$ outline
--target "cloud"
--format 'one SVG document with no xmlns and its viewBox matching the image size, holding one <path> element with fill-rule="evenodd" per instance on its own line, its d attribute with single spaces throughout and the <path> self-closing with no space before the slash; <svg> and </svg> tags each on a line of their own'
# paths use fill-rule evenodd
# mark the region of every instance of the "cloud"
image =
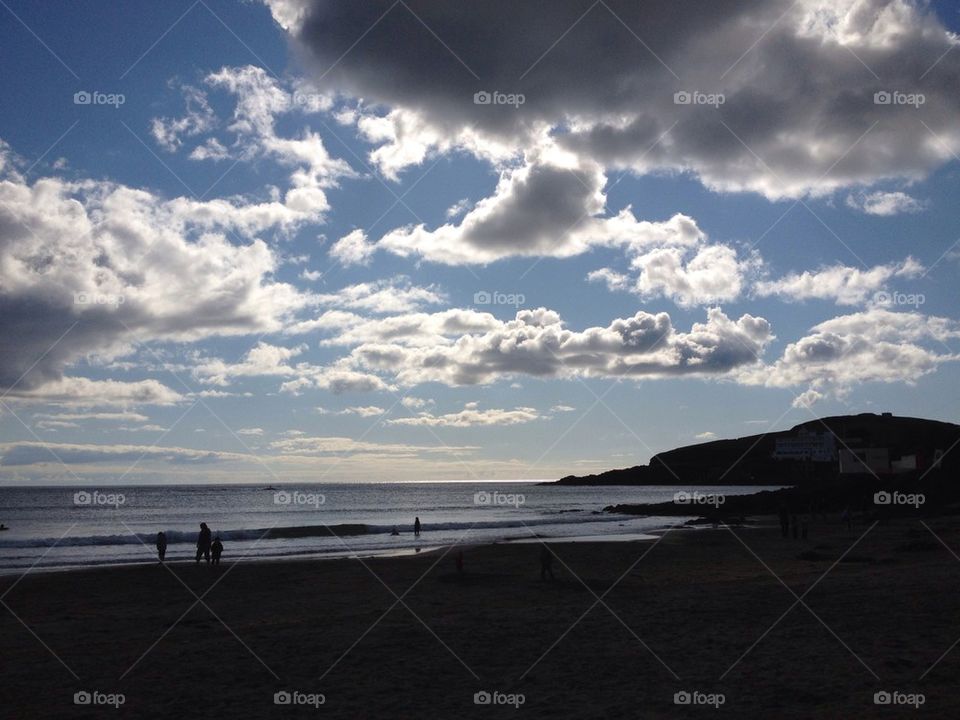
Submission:
<svg viewBox="0 0 960 720">
<path fill-rule="evenodd" d="M 296 137 L 280 136 L 276 128 L 277 117 L 297 112 L 312 112 L 329 108 L 328 104 L 319 93 L 306 93 L 288 83 L 270 77 L 263 68 L 249 65 L 223 68 L 204 77 L 204 86 L 210 90 L 227 91 L 235 101 L 234 113 L 225 130 L 230 136 L 225 142 L 211 135 L 194 148 L 189 157 L 194 160 L 222 160 L 229 157 L 247 161 L 265 157 L 292 168 L 289 188 L 283 196 L 283 206 L 292 212 L 307 214 L 318 222 L 329 207 L 325 189 L 336 185 L 339 178 L 356 176 L 348 163 L 329 154 L 318 134 L 304 128 Z M 186 85 L 182 89 L 188 113 L 179 119 L 154 119 L 153 134 L 162 147 L 170 151 L 180 149 L 182 137 L 205 135 L 221 125 L 210 107 L 205 90 Z"/>
<path fill-rule="evenodd" d="M 519 311 L 513 320 L 496 322 L 494 327 L 483 332 L 464 334 L 444 344 L 424 345 L 382 341 L 364 343 L 353 349 L 346 360 L 368 372 L 389 373 L 404 387 L 433 381 L 453 386 L 483 384 L 523 375 L 545 378 L 585 376 L 610 377 L 721 377 L 742 366 L 753 364 L 773 337 L 768 321 L 747 315 L 732 321 L 718 307 L 707 310 L 707 323 L 695 323 L 687 334 L 676 330 L 666 313 L 652 314 L 641 310 L 630 318 L 616 319 L 605 327 L 593 327 L 580 331 L 567 330 L 558 314 L 545 308 Z"/>
<path fill-rule="evenodd" d="M 423 454 L 450 454 L 471 453 L 479 448 L 472 446 L 428 446 L 394 443 L 381 443 L 357 440 L 343 437 L 317 437 L 301 435 L 277 440 L 270 444 L 271 448 L 288 455 L 304 455 L 308 456 L 352 454 L 368 454 L 394 456 L 415 456 Z"/>
<path fill-rule="evenodd" d="M 960 57 L 949 51 L 957 41 L 928 5 L 901 0 L 774 0 L 763 4 L 743 0 L 709 5 L 661 0 L 640 4 L 619 0 L 587 6 L 573 0 L 553 3 L 548 14 L 535 5 L 497 0 L 481 3 L 392 4 L 389 0 L 355 3 L 266 0 L 276 19 L 294 39 L 318 84 L 330 92 L 364 100 L 352 114 L 358 124 L 367 120 L 369 139 L 380 143 L 369 155 L 389 175 L 454 146 L 494 158 L 503 148 L 528 149 L 550 136 L 580 157 L 641 173 L 663 170 L 690 172 L 715 191 L 756 191 L 771 199 L 816 194 L 891 178 L 918 179 L 949 160 L 960 134 L 954 121 L 960 102 L 954 91 L 960 72 Z M 477 91 L 525 94 L 523 105 L 474 104 Z M 722 93 L 722 106 L 675 102 L 676 92 Z M 923 105 L 875 102 L 875 93 L 923 92 Z M 395 52 L 399 37 L 408 51 Z M 362 46 L 347 52 L 362 35 Z M 942 141 L 931 143 L 930 130 Z"/>
<path fill-rule="evenodd" d="M 149 421 L 149 417 L 138 413 L 126 412 L 83 412 L 57 413 L 53 414 L 47 413 L 37 413 L 33 417 L 55 420 L 78 421 L 76 420 L 100 421 L 143 422 Z"/>
<path fill-rule="evenodd" d="M 281 384 L 279 391 L 297 395 L 308 389 L 328 390 L 336 394 L 347 392 L 368 392 L 376 390 L 389 390 L 393 388 L 377 376 L 349 367 L 342 361 L 329 366 L 319 366 L 306 362 L 289 362 L 306 350 L 306 346 L 282 347 L 261 341 L 238 362 L 232 363 L 219 358 L 209 358 L 198 362 L 192 370 L 193 375 L 203 383 L 225 386 L 240 378 L 278 377 L 291 378 Z"/>
<path fill-rule="evenodd" d="M 344 415 L 356 415 L 362 417 L 378 417 L 387 413 L 387 410 L 377 406 L 355 406 L 348 407 L 338 411 L 330 411 L 319 407 L 318 410 L 321 414 Z"/>
<path fill-rule="evenodd" d="M 183 85 L 182 92 L 187 109 L 187 113 L 183 116 L 178 118 L 154 118 L 151 124 L 151 134 L 159 145 L 168 152 L 175 152 L 182 146 L 184 138 L 192 137 L 209 131 L 215 127 L 217 120 L 205 93 L 198 88 L 188 85 Z"/>
<path fill-rule="evenodd" d="M 492 314 L 468 309 L 452 308 L 434 313 L 418 312 L 391 315 L 381 318 L 369 318 L 355 314 L 337 311 L 328 311 L 313 320 L 303 322 L 291 327 L 290 332 L 300 332 L 308 330 L 328 331 L 332 334 L 321 341 L 322 346 L 352 346 L 365 343 L 392 342 L 407 345 L 420 345 L 429 346 L 449 343 L 462 334 L 494 329 L 501 324 Z"/>
<path fill-rule="evenodd" d="M 357 228 L 336 241 L 329 250 L 329 256 L 345 266 L 358 265 L 367 265 L 376 248 L 374 244 L 369 242 L 363 230 Z"/>
<path fill-rule="evenodd" d="M 400 418 L 388 420 L 386 424 L 395 425 L 441 427 L 463 427 L 505 425 L 513 425 L 531 422 L 544 417 L 535 408 L 519 407 L 511 410 L 497 409 L 480 410 L 472 402 L 459 412 L 436 415 L 425 412 L 413 417 Z"/>
<path fill-rule="evenodd" d="M 14 388 L 10 395 L 28 399 L 94 404 L 98 395 L 105 403 L 130 402 L 167 404 L 178 401 L 178 394 L 153 379 L 129 383 L 64 377 L 65 369 L 84 357 L 107 361 L 129 354 L 135 345 L 159 341 L 190 342 L 205 338 L 278 331 L 310 300 L 293 286 L 272 279 L 278 259 L 267 244 L 253 235 L 272 229 L 282 231 L 297 226 L 303 217 L 275 203 L 244 205 L 220 200 L 198 201 L 181 198 L 166 200 L 148 191 L 102 181 L 41 178 L 30 184 L 13 172 L 0 178 L 0 335 L 18 340 L 0 345 L 0 388 Z M 249 238 L 237 245 L 228 240 L 228 232 Z"/>
<path fill-rule="evenodd" d="M 630 264 L 633 275 L 620 273 L 610 268 L 603 268 L 588 273 L 587 280 L 604 282 L 611 291 L 628 291 L 646 299 L 662 296 L 669 298 L 682 307 L 716 304 L 737 299 L 745 287 L 747 280 L 761 265 L 757 257 L 739 259 L 735 249 L 729 246 L 717 244 L 697 247 L 663 247 L 633 256 Z"/>
<path fill-rule="evenodd" d="M 241 428 L 235 431 L 237 435 L 248 436 L 262 436 L 265 432 L 262 428 L 256 427 L 251 428 Z"/>
<path fill-rule="evenodd" d="M 142 459 L 150 461 L 163 461 L 176 464 L 201 464 L 234 460 L 251 460 L 252 456 L 234 453 L 228 453 L 184 448 L 117 444 L 109 445 L 26 442 L 0 443 L 0 466 L 22 466 L 46 463 L 71 465 L 80 464 L 124 462 L 136 462 Z"/>
<path fill-rule="evenodd" d="M 823 267 L 818 270 L 792 273 L 773 281 L 758 281 L 754 287 L 754 293 L 761 297 L 778 296 L 791 301 L 801 301 L 811 299 L 831 299 L 839 305 L 853 305 L 864 304 L 894 278 L 915 278 L 923 273 L 924 267 L 912 257 L 907 257 L 904 261 L 862 270 L 858 268 L 840 265 Z"/>
<path fill-rule="evenodd" d="M 346 286 L 332 293 L 315 295 L 313 301 L 316 305 L 381 314 L 400 313 L 415 311 L 425 306 L 442 304 L 447 301 L 446 295 L 435 285 L 424 287 L 413 285 L 407 277 L 403 276 L 388 278 Z"/>
<path fill-rule="evenodd" d="M 852 194 L 848 195 L 846 199 L 847 206 L 867 214 L 879 216 L 891 216 L 904 213 L 917 213 L 922 211 L 927 207 L 926 203 L 922 202 L 903 192 L 891 192 L 875 191 L 877 192 Z"/>
<path fill-rule="evenodd" d="M 698 243 L 704 235 L 691 218 L 679 214 L 664 222 L 639 221 L 628 206 L 613 216 L 604 216 L 605 197 L 603 190 L 606 180 L 601 168 L 594 163 L 570 164 L 569 158 L 531 159 L 522 166 L 503 170 L 493 195 L 480 201 L 457 224 L 447 223 L 429 231 L 424 225 L 394 229 L 372 245 L 365 245 L 365 253 L 380 249 L 402 257 L 415 257 L 446 265 L 485 264 L 512 257 L 546 256 L 564 258 L 582 254 L 595 247 L 622 247 L 637 255 L 646 247 L 687 247 Z"/>
<path fill-rule="evenodd" d="M 741 382 L 772 387 L 809 387 L 813 392 L 805 392 L 794 405 L 813 402 L 829 394 L 843 395 L 858 384 L 870 382 L 914 384 L 919 378 L 933 372 L 942 364 L 960 359 L 945 343 L 960 336 L 960 326 L 953 320 L 911 312 L 893 312 L 875 307 L 864 311 L 837 317 L 815 325 L 806 336 L 787 345 L 781 358 L 766 368 L 746 368 L 739 378 Z"/>
</svg>

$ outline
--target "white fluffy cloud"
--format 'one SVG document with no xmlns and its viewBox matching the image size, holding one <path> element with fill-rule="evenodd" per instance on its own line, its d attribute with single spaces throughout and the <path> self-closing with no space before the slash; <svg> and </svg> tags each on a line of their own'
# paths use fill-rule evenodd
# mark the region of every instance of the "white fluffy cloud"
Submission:
<svg viewBox="0 0 960 720">
<path fill-rule="evenodd" d="M 960 359 L 945 343 L 960 336 L 960 326 L 953 320 L 910 312 L 892 312 L 878 307 L 831 319 L 814 326 L 808 335 L 786 347 L 781 358 L 763 370 L 747 369 L 740 375 L 743 382 L 771 387 L 807 387 L 814 392 L 803 393 L 795 404 L 801 405 L 816 401 L 828 392 L 843 394 L 855 385 L 866 382 L 895 382 L 911 384 L 921 377 L 934 371 L 943 363 Z"/>
<path fill-rule="evenodd" d="M 846 202 L 847 206 L 871 215 L 884 216 L 891 216 L 906 213 L 917 213 L 925 209 L 926 204 L 903 192 L 899 191 L 893 192 L 876 191 L 848 195 Z"/>
<path fill-rule="evenodd" d="M 794 301 L 813 299 L 833 300 L 839 305 L 855 305 L 865 303 L 887 287 L 889 282 L 895 278 L 902 279 L 915 278 L 923 273 L 924 267 L 911 256 L 901 262 L 877 266 L 863 270 L 855 267 L 836 265 L 799 273 L 792 273 L 776 280 L 757 282 L 754 288 L 755 294 L 762 297 L 775 296 Z"/>
<path fill-rule="evenodd" d="M 257 235 L 296 227 L 304 218 L 275 202 L 245 205 L 219 200 L 204 202 L 182 198 L 166 200 L 148 191 L 102 181 L 43 178 L 29 183 L 12 168 L 0 177 L 0 335 L 17 340 L 0 345 L 0 387 L 15 387 L 11 396 L 69 402 L 150 402 L 167 403 L 177 401 L 179 395 L 153 379 L 134 383 L 63 377 L 66 367 L 87 356 L 107 360 L 130 352 L 137 344 L 160 340 L 193 341 L 206 337 L 277 331 L 308 302 L 308 298 L 291 285 L 273 280 L 277 257 Z M 229 241 L 230 232 L 241 244 Z"/>
<path fill-rule="evenodd" d="M 707 311 L 707 323 L 695 323 L 688 333 L 677 332 L 666 313 L 652 314 L 641 311 L 629 318 L 615 320 L 606 327 L 592 327 L 579 332 L 566 329 L 558 313 L 543 308 L 518 312 L 514 320 L 497 322 L 495 328 L 475 334 L 464 334 L 442 345 L 423 345 L 381 341 L 364 343 L 350 351 L 349 361 L 370 372 L 389 373 L 402 385 L 438 382 L 453 386 L 489 383 L 500 379 L 523 375 L 545 378 L 584 376 L 630 377 L 723 376 L 743 365 L 755 363 L 773 336 L 768 321 L 747 315 L 733 321 L 716 308 Z"/>
<path fill-rule="evenodd" d="M 466 427 L 522 424 L 544 418 L 535 408 L 519 407 L 510 410 L 493 408 L 485 410 L 481 410 L 477 407 L 477 403 L 468 403 L 461 411 L 443 414 L 435 414 L 423 412 L 413 417 L 398 418 L 386 421 L 392 425 L 442 427 Z"/>
</svg>

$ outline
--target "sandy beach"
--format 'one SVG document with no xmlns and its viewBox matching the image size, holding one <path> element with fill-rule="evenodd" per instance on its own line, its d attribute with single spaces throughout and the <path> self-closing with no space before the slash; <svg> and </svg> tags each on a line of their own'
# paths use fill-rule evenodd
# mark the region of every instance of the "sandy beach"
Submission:
<svg viewBox="0 0 960 720">
<path fill-rule="evenodd" d="M 540 545 L 502 544 L 464 549 L 464 574 L 455 571 L 456 549 L 391 559 L 230 563 L 229 553 L 220 569 L 190 564 L 90 570 L 2 578 L 2 654 L 5 717 L 335 717 L 339 718 L 414 717 L 673 718 L 701 714 L 811 718 L 913 716 L 914 706 L 875 706 L 875 692 L 924 693 L 922 711 L 926 717 L 954 717 L 959 652 L 952 652 L 930 669 L 960 636 L 960 562 L 916 519 L 875 526 L 814 522 L 809 540 L 782 539 L 774 518 L 760 518 L 752 528 L 672 530 L 655 542 L 555 543 L 554 582 L 539 580 Z M 926 521 L 947 546 L 960 550 L 960 519 Z M 122 706 L 74 704 L 74 693 L 87 691 L 101 704 L 122 693 Z M 674 704 L 678 691 L 714 705 L 695 707 Z M 474 694 L 498 692 L 492 705 L 475 705 Z M 292 705 L 275 705 L 274 693 L 291 692 Z"/>
</svg>

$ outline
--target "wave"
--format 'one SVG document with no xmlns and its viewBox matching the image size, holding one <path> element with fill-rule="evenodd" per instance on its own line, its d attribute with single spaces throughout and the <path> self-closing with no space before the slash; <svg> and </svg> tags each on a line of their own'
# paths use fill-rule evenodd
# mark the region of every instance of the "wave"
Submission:
<svg viewBox="0 0 960 720">
<path fill-rule="evenodd" d="M 223 542 L 296 539 L 319 537 L 338 537 L 389 534 L 398 526 L 373 524 L 350 523 L 346 524 L 289 526 L 264 528 L 251 528 L 214 531 L 214 536 L 219 536 Z M 571 513 L 562 519 L 558 517 L 481 521 L 477 522 L 459 521 L 424 523 L 423 531 L 428 539 L 431 532 L 491 529 L 513 529 L 522 530 L 544 525 L 581 524 L 623 522 L 623 518 L 618 516 L 599 516 L 582 512 L 577 514 Z M 152 548 L 156 539 L 156 533 L 120 534 L 37 538 L 0 539 L 0 549 L 92 546 L 116 546 L 145 544 Z M 195 544 L 197 537 L 197 531 L 167 530 L 166 535 L 168 545 Z M 412 535 L 412 530 L 407 526 L 402 526 L 400 535 L 407 536 Z"/>
</svg>

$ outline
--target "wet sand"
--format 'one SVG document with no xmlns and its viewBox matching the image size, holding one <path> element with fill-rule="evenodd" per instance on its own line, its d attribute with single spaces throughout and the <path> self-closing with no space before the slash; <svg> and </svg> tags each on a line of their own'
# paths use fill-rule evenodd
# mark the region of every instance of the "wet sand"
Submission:
<svg viewBox="0 0 960 720">
<path fill-rule="evenodd" d="M 924 717 L 956 717 L 960 708 L 960 646 L 929 670 L 960 636 L 960 562 L 916 519 L 876 526 L 850 549 L 869 526 L 813 523 L 810 540 L 782 540 L 774 517 L 749 528 L 673 530 L 655 542 L 553 543 L 555 581 L 539 581 L 539 545 L 509 543 L 464 549 L 465 573 L 458 575 L 454 564 L 457 548 L 408 557 L 230 564 L 229 546 L 220 569 L 190 564 L 106 569 L 0 578 L 2 647 L 3 717 L 265 718 L 270 717 L 401 718 L 665 718 L 703 716 L 816 718 L 917 716 L 913 707 L 875 706 L 874 692 L 924 693 Z M 927 520 L 942 541 L 960 554 L 960 519 Z M 74 705 L 75 692 L 123 693 L 122 707 Z M 720 708 L 676 705 L 673 695 L 683 691 L 725 696 Z M 324 694 L 321 707 L 274 705 L 275 692 L 311 694 Z M 522 705 L 475 705 L 475 692 L 495 692 Z"/>
</svg>

